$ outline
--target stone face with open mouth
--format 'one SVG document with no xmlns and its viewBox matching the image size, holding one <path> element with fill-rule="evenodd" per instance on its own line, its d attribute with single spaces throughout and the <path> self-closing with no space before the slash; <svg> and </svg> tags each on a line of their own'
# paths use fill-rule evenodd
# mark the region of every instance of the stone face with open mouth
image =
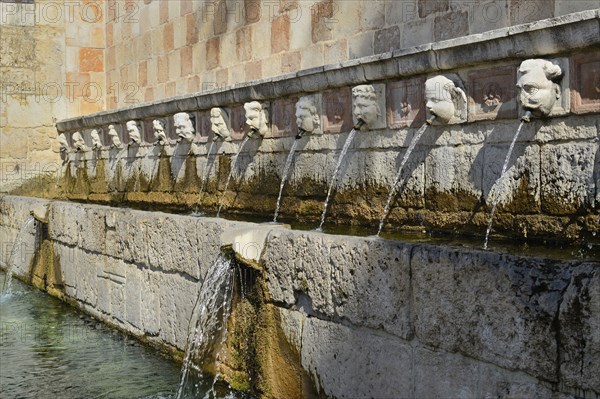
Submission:
<svg viewBox="0 0 600 399">
<path fill-rule="evenodd" d="M 561 67 L 547 60 L 539 59 L 530 59 L 522 62 L 519 68 L 519 78 L 517 84 L 519 91 L 519 101 L 524 109 L 530 111 L 534 116 L 539 117 L 548 116 L 561 96 L 561 91 L 560 86 L 557 82 L 562 76 L 562 72 Z"/>
<path fill-rule="evenodd" d="M 316 106 L 310 97 L 306 96 L 300 98 L 296 104 L 296 110 L 295 114 L 296 118 L 296 124 L 298 127 L 298 133 L 296 137 L 300 138 L 306 134 L 318 134 L 322 133 L 321 128 L 321 120 Z"/>
<path fill-rule="evenodd" d="M 362 85 L 352 88 L 352 108 L 353 116 L 356 121 L 354 128 L 358 130 L 365 126 L 369 128 L 373 127 L 381 114 L 379 107 L 377 103 L 377 98 L 375 90 L 372 85 Z"/>
<path fill-rule="evenodd" d="M 173 118 L 176 131 L 176 133 L 178 136 L 178 142 L 183 140 L 189 143 L 192 143 L 195 137 L 195 130 L 191 120 L 189 114 L 184 112 L 174 114 Z"/>
<path fill-rule="evenodd" d="M 450 77 L 439 75 L 428 79 L 425 83 L 425 97 L 428 123 L 447 124 L 460 123 L 466 121 L 466 95 L 458 78 L 454 76 Z"/>
<path fill-rule="evenodd" d="M 257 133 L 263 138 L 269 131 L 268 118 L 267 107 L 263 104 L 256 101 L 252 101 L 244 104 L 246 123 L 249 127 L 251 131 L 247 135 L 252 138 L 254 134 Z"/>
<path fill-rule="evenodd" d="M 225 110 L 221 108 L 216 107 L 211 109 L 210 114 L 211 131 L 215 134 L 214 140 L 220 139 L 226 141 L 232 141 L 231 134 L 229 127 L 228 120 L 228 116 Z"/>
</svg>

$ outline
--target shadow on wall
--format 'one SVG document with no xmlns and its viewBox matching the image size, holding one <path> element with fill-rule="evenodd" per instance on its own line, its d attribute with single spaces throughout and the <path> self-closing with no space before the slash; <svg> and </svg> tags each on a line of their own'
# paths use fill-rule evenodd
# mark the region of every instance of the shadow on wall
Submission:
<svg viewBox="0 0 600 399">
<path fill-rule="evenodd" d="M 474 186 L 481 194 L 481 203 L 489 206 L 493 203 L 494 197 L 505 193 L 512 197 L 510 202 L 519 199 L 514 196 L 521 194 L 512 190 L 511 182 L 515 182 L 517 186 L 525 184 L 525 189 L 531 190 L 531 180 L 537 180 L 530 175 L 535 171 L 530 168 L 532 162 L 539 161 L 539 150 L 536 158 L 523 158 L 529 153 L 536 150 L 532 143 L 539 127 L 538 123 L 526 124 L 523 127 L 507 165 L 507 173 L 502 183 L 500 179 L 502 170 L 512 140 L 521 122 L 515 121 L 496 122 L 489 132 L 483 132 L 486 136 L 482 147 L 477 153 L 470 170 L 469 176 L 476 176 L 481 173 L 480 179 L 473 179 Z M 506 203 L 503 198 L 499 198 L 500 203 Z M 529 203 L 528 209 L 537 205 Z"/>
<path fill-rule="evenodd" d="M 593 175 L 595 178 L 596 187 L 595 200 L 595 204 L 594 208 L 600 213 L 600 121 L 597 126 L 599 143 L 597 149 L 594 164 L 594 168 Z M 598 216 L 599 220 L 598 221 L 600 225 L 600 216 Z"/>
</svg>

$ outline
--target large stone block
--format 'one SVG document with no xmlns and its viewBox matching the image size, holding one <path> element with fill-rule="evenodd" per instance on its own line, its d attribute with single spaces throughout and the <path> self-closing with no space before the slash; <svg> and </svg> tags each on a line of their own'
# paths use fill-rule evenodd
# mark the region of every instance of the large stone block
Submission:
<svg viewBox="0 0 600 399">
<path fill-rule="evenodd" d="M 590 393 L 590 397 L 600 394 L 600 374 L 597 369 L 600 364 L 600 269 L 599 264 L 582 265 L 573 273 L 569 285 L 564 294 L 558 315 L 560 327 L 559 345 L 560 351 L 560 369 L 561 381 L 575 393 L 579 394 L 582 390 Z"/>
<path fill-rule="evenodd" d="M 63 202 L 53 202 L 51 206 L 49 229 L 50 238 L 65 244 L 74 246 L 79 244 L 79 225 L 78 223 L 83 221 L 85 217 L 85 209 L 83 205 L 79 204 Z"/>
<path fill-rule="evenodd" d="M 596 138 L 599 134 L 597 125 L 598 119 L 595 115 L 588 117 L 580 117 L 572 119 L 561 118 L 546 120 L 543 124 L 539 124 L 535 126 L 536 133 L 534 139 L 538 142 L 542 143 L 584 140 L 588 140 Z"/>
<path fill-rule="evenodd" d="M 343 398 L 364 398 L 368 397 L 393 398 L 408 396 L 411 391 L 411 366 L 412 350 L 409 344 L 390 335 L 377 333 L 373 331 L 348 327 L 310 317 L 305 320 L 302 335 L 302 350 L 301 355 L 302 365 L 311 375 L 318 385 L 318 389 L 330 397 Z"/>
<path fill-rule="evenodd" d="M 79 233 L 79 247 L 90 251 L 104 254 L 106 246 L 106 227 L 105 216 L 107 209 L 106 207 L 90 206 L 84 207 L 83 219 L 77 220 Z"/>
<path fill-rule="evenodd" d="M 425 162 L 425 187 L 427 208 L 441 210 L 473 210 L 482 193 L 482 183 L 483 159 L 482 154 L 483 145 L 468 145 L 470 146 L 432 148 Z"/>
<path fill-rule="evenodd" d="M 161 278 L 162 274 L 146 269 L 142 271 L 141 287 L 142 291 L 140 306 L 141 319 L 144 331 L 147 335 L 154 336 L 159 336 L 161 316 L 160 307 L 160 294 Z M 132 294 L 135 295 L 135 291 L 132 288 Z"/>
<path fill-rule="evenodd" d="M 319 234 L 277 230 L 273 232 L 269 238 L 262 260 L 267 270 L 267 280 L 272 300 L 305 309 L 308 314 L 318 314 L 334 319 L 345 319 L 355 324 L 384 330 L 405 338 L 412 336 L 409 318 L 409 287 L 408 262 L 411 246 L 382 240 L 329 236 Z M 379 310 L 375 313 L 371 310 L 375 308 Z"/>
<path fill-rule="evenodd" d="M 0 261 L 0 267 L 10 269 L 14 274 L 25 278 L 29 276 L 33 258 L 37 250 L 36 241 L 36 227 L 33 222 L 22 228 L 16 228 L 5 226 L 0 226 L 0 242 L 1 248 Z"/>
<path fill-rule="evenodd" d="M 511 398 L 552 397 L 551 384 L 544 385 L 534 378 L 523 373 L 507 370 L 485 362 L 477 361 L 459 354 L 436 351 L 416 346 L 412 364 L 414 376 L 414 398 L 442 397 L 455 398 Z"/>
<path fill-rule="evenodd" d="M 106 246 L 106 251 L 107 255 L 113 256 L 124 260 L 128 262 L 147 264 L 148 260 L 148 249 L 147 228 L 150 218 L 146 212 L 119 209 L 106 207 L 106 239 L 111 245 Z"/>
<path fill-rule="evenodd" d="M 421 246 L 415 249 L 411 260 L 413 307 L 413 319 L 416 337 L 424 344 L 450 352 L 457 352 L 513 370 L 522 370 L 533 376 L 546 380 L 555 380 L 557 375 L 557 350 L 555 316 L 559 306 L 561 292 L 567 286 L 568 278 L 560 274 L 567 265 L 546 260 L 515 258 L 511 256 L 482 252 L 458 250 L 442 247 Z"/>
<path fill-rule="evenodd" d="M 77 297 L 78 268 L 79 268 L 75 255 L 78 248 L 65 245 L 55 241 L 53 244 L 53 248 L 55 259 L 55 268 L 60 270 L 60 280 L 64 286 L 64 290 L 65 294 L 71 297 Z"/>
<path fill-rule="evenodd" d="M 180 276 L 172 274 L 160 274 L 160 338 L 169 344 L 178 348 L 184 350 L 187 341 L 190 321 L 199 290 L 199 284 L 190 281 Z"/>
<path fill-rule="evenodd" d="M 540 164 L 540 146 L 533 144 L 516 144 L 508 162 L 504 176 L 502 176 L 502 170 L 511 145 L 492 145 L 486 146 L 483 155 L 483 194 L 488 205 L 496 203 L 506 206 L 517 213 L 539 212 L 540 207 L 542 184 L 540 177 L 543 168 Z"/>
<path fill-rule="evenodd" d="M 554 394 L 551 383 L 542 382 L 524 373 L 511 371 L 486 363 L 480 363 L 478 376 L 479 380 L 477 398 L 551 398 Z"/>
<path fill-rule="evenodd" d="M 166 271 L 174 271 L 185 273 L 194 278 L 199 279 L 200 275 L 198 256 L 199 245 L 195 218 L 172 215 L 160 214 L 154 214 L 153 217 L 148 217 L 147 224 L 148 261 L 150 266 Z"/>
<path fill-rule="evenodd" d="M 477 394 L 479 363 L 473 360 L 459 355 L 442 352 L 433 351 L 421 348 L 414 348 L 414 355 L 413 363 L 414 371 L 414 398 L 477 398 Z"/>
<path fill-rule="evenodd" d="M 76 298 L 80 301 L 92 307 L 97 307 L 102 310 L 106 309 L 109 310 L 109 301 L 107 293 L 104 286 L 99 280 L 98 275 L 104 259 L 102 255 L 93 254 L 75 247 L 73 257 L 73 261 L 77 263 Z"/>
<path fill-rule="evenodd" d="M 300 353 L 302 345 L 302 331 L 304 327 L 304 322 L 307 316 L 302 312 L 281 308 L 276 308 L 278 309 L 281 322 L 280 326 L 289 343 Z"/>
<path fill-rule="evenodd" d="M 555 215 L 563 215 L 584 212 L 590 208 L 594 202 L 595 188 L 594 174 L 596 153 L 598 149 L 598 143 L 594 141 L 577 142 L 543 145 L 541 152 L 541 181 L 542 209 L 545 213 Z"/>
</svg>

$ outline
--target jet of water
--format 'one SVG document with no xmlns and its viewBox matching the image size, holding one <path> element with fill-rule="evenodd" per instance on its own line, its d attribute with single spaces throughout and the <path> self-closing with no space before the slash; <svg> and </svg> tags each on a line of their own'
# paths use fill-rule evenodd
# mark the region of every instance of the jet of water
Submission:
<svg viewBox="0 0 600 399">
<path fill-rule="evenodd" d="M 335 169 L 332 178 L 328 191 L 327 197 L 324 203 L 324 207 L 321 218 L 320 224 L 317 230 L 322 232 L 322 227 L 324 224 L 328 207 L 330 197 L 333 189 L 337 182 L 338 174 L 345 156 L 356 134 L 357 129 L 352 129 L 345 142 L 341 152 Z"/>
<path fill-rule="evenodd" d="M 287 158 L 284 168 L 282 176 L 278 198 L 276 208 L 274 215 L 273 222 L 277 222 L 277 219 L 279 211 L 281 200 L 282 198 L 282 194 L 289 172 L 299 141 L 297 138 L 293 143 Z"/>
<path fill-rule="evenodd" d="M 336 185 L 339 171 L 345 156 L 356 135 L 357 129 L 352 129 L 345 142 L 339 157 L 332 176 L 331 181 L 329 185 L 329 190 L 327 190 L 327 198 L 325 198 L 325 202 L 323 205 L 323 212 L 321 215 L 321 222 L 318 227 L 316 231 L 323 231 L 323 225 L 325 222 L 325 217 L 327 214 L 327 208 L 329 204 L 329 197 L 331 197 L 331 193 Z"/>
<path fill-rule="evenodd" d="M 227 190 L 229 184 L 236 166 L 239 156 L 245 145 L 247 143 L 251 136 L 247 135 L 246 136 L 240 145 L 236 154 L 232 160 L 230 172 L 228 177 L 226 183 L 220 202 L 219 209 L 218 207 L 217 217 L 219 217 L 221 209 L 222 209 L 225 197 Z"/>
<path fill-rule="evenodd" d="M 180 381 L 176 399 L 187 397 L 198 397 L 190 370 L 194 370 L 201 374 L 204 366 L 211 360 L 211 355 L 218 338 L 221 338 L 219 342 L 222 347 L 226 339 L 228 319 L 231 311 L 231 305 L 233 293 L 233 282 L 234 272 L 231 260 L 220 255 L 208 272 L 201 286 L 197 300 L 190 322 L 190 326 Z M 215 397 L 214 390 L 215 383 L 219 376 L 217 364 L 217 372 L 214 378 L 213 388 L 204 396 L 208 398 L 210 393 Z M 193 395 L 190 390 L 194 391 Z"/>
<path fill-rule="evenodd" d="M 14 242 L 5 265 L 6 269 L 6 275 L 2 290 L 2 294 L 10 293 L 11 289 L 14 264 L 14 260 L 15 256 L 20 249 L 22 245 L 23 235 L 27 230 L 28 228 L 33 222 L 35 220 L 33 216 L 29 216 L 22 225 L 20 229 Z"/>
<path fill-rule="evenodd" d="M 509 148 L 508 152 L 503 165 L 500 177 L 497 183 L 502 183 L 505 176 L 508 165 L 510 159 L 517 139 L 524 125 L 528 121 L 523 120 L 519 126 Z M 491 211 L 483 247 L 486 251 L 488 249 L 488 245 L 489 237 L 491 230 L 494 216 L 498 203 L 500 197 L 502 192 L 497 192 L 492 201 L 492 209 Z"/>
<path fill-rule="evenodd" d="M 213 164 L 209 164 L 210 158 L 215 142 L 216 141 L 212 141 L 207 152 L 207 156 L 205 170 L 201 183 L 200 190 L 198 196 L 198 200 L 196 204 L 194 214 L 198 215 L 198 208 L 209 177 L 209 174 Z"/>
<path fill-rule="evenodd" d="M 430 124 L 429 122 L 422 125 L 422 126 L 415 135 L 405 153 L 398 170 L 397 174 L 393 183 L 381 218 L 376 236 L 379 236 L 382 230 L 385 221 L 390 211 L 391 203 L 395 195 L 397 186 L 401 178 L 402 173 L 403 169 L 407 162 L 416 145 L 427 128 Z"/>
</svg>

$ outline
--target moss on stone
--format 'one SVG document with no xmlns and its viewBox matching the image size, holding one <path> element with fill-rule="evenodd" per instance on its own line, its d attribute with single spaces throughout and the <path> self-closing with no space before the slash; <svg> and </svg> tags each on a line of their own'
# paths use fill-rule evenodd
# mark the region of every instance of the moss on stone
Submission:
<svg viewBox="0 0 600 399">
<path fill-rule="evenodd" d="M 15 195 L 36 197 L 45 198 L 60 198 L 63 194 L 60 186 L 59 181 L 54 173 L 44 173 L 26 180 L 19 186 L 10 191 L 9 194 Z"/>
</svg>

